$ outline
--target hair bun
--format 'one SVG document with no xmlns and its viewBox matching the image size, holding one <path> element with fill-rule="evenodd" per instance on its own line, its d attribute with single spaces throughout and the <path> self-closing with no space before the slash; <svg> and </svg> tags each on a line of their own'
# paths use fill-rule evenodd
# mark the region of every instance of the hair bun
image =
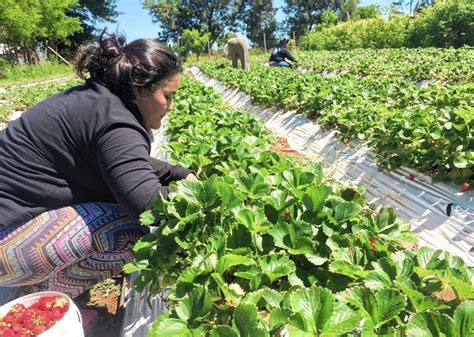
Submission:
<svg viewBox="0 0 474 337">
<path fill-rule="evenodd" d="M 100 48 L 104 57 L 109 58 L 114 58 L 122 56 L 122 51 L 126 44 L 126 40 L 124 36 L 111 33 L 112 34 L 107 33 L 106 27 L 102 32 L 99 40 L 100 42 Z"/>
</svg>

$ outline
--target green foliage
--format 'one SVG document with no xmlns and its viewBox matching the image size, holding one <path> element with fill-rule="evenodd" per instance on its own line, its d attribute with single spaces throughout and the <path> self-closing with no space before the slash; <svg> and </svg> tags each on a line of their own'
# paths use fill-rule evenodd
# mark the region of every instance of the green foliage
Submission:
<svg viewBox="0 0 474 337">
<path fill-rule="evenodd" d="M 0 94 L 0 99 L 6 100 L 6 103 L 0 105 L 0 122 L 6 122 L 9 113 L 13 111 L 24 111 L 50 96 L 68 88 L 74 85 L 77 85 L 81 82 L 77 80 L 65 79 L 65 82 L 50 82 L 46 84 L 37 83 L 37 84 L 30 86 L 14 86 L 7 88 L 5 92 Z"/>
<path fill-rule="evenodd" d="M 199 170 L 200 182 L 179 181 L 169 200 L 158 199 L 145 218 L 157 226 L 156 231 L 144 237 L 135 245 L 135 261 L 127 265 L 126 271 L 140 271 L 136 284 L 138 291 L 148 286 L 152 293 L 167 289 L 169 310 L 158 317 L 148 336 L 167 336 L 262 337 L 279 336 L 286 332 L 290 337 L 341 336 L 361 333 L 365 336 L 402 336 L 407 331 L 447 331 L 448 336 L 470 335 L 472 328 L 473 272 L 458 258 L 452 258 L 447 253 L 423 247 L 416 253 L 410 250 L 414 237 L 406 225 L 396 219 L 393 210 L 385 209 L 373 210 L 368 207 L 361 190 L 325 178 L 320 166 L 303 164 L 267 151 L 271 139 L 252 116 L 226 108 L 217 94 L 197 83 L 184 78 L 169 125 L 170 142 L 168 146 L 175 161 L 183 164 L 196 163 L 195 158 L 204 157 L 211 163 Z M 452 287 L 455 295 L 448 302 L 435 294 L 445 287 Z"/>
<path fill-rule="evenodd" d="M 13 68 L 13 64 L 6 58 L 4 56 L 0 56 L 0 80 L 3 79 L 8 78 L 12 72 Z"/>
<path fill-rule="evenodd" d="M 371 77 L 357 78 L 349 75 L 332 77 L 317 76 L 311 73 L 302 73 L 254 64 L 250 73 L 227 68 L 223 69 L 214 63 L 209 63 L 201 66 L 206 73 L 227 85 L 237 88 L 250 95 L 256 103 L 264 106 L 271 105 L 279 108 L 296 110 L 310 117 L 315 117 L 320 125 L 337 129 L 340 134 L 340 139 L 351 138 L 368 141 L 368 145 L 374 150 L 378 164 L 387 169 L 392 170 L 402 166 L 414 168 L 432 175 L 433 180 L 451 181 L 458 184 L 471 179 L 474 169 L 473 145 L 474 115 L 472 105 L 473 97 L 472 84 L 460 85 L 432 85 L 421 88 L 403 79 Z M 275 82 L 277 76 L 281 81 Z"/>
<path fill-rule="evenodd" d="M 339 51 L 295 51 L 294 56 L 298 59 L 298 63 L 303 67 L 319 73 L 336 73 L 340 75 L 348 73 L 353 75 L 364 76 L 373 75 L 383 77 L 398 77 L 412 81 L 433 80 L 449 83 L 466 83 L 474 81 L 474 73 L 471 68 L 474 63 L 474 48 L 468 47 L 455 49 L 423 48 L 371 49 L 358 49 Z M 263 62 L 267 59 L 254 57 L 250 60 Z"/>
<path fill-rule="evenodd" d="M 422 9 L 416 18 L 408 36 L 408 46 L 415 47 L 453 47 L 458 48 L 464 46 L 474 46 L 474 3 L 469 1 L 458 1 L 451 0 L 439 2 L 435 6 Z"/>
<path fill-rule="evenodd" d="M 382 18 L 376 7 L 353 7 L 351 2 L 344 3 L 339 19 L 346 20 L 350 17 L 352 20 L 340 23 L 334 26 L 325 24 L 321 24 L 301 38 L 300 45 L 306 50 L 348 50 L 356 48 L 374 48 L 425 47 L 455 47 L 470 46 L 474 45 L 474 3 L 467 1 L 446 0 L 438 2 L 432 7 L 425 7 L 415 18 L 405 15 L 392 13 L 388 21 Z"/>
<path fill-rule="evenodd" d="M 282 9 L 286 16 L 286 20 L 284 22 L 284 34 L 291 35 L 295 34 L 298 39 L 305 34 L 313 30 L 321 21 L 322 14 L 328 11 L 332 11 L 337 12 L 341 10 L 341 7 L 344 2 L 340 1 L 299 1 L 285 0 L 285 4 Z"/>
<path fill-rule="evenodd" d="M 244 17 L 243 21 L 247 37 L 251 41 L 253 45 L 257 46 L 263 49 L 264 45 L 263 35 L 265 34 L 266 43 L 269 45 L 269 41 L 276 41 L 275 34 L 277 24 L 275 15 L 276 11 L 271 1 L 250 1 L 250 2 L 246 9 L 246 14 Z"/>
<path fill-rule="evenodd" d="M 382 18 L 377 18 L 362 20 L 342 22 L 334 26 L 320 26 L 314 31 L 310 32 L 301 38 L 300 43 L 301 47 L 308 50 L 350 50 L 356 48 L 398 48 L 404 46 L 406 43 L 407 28 L 410 24 L 408 17 L 396 16 L 387 21 Z"/>
<path fill-rule="evenodd" d="M 363 21 L 364 19 L 381 18 L 382 14 L 380 8 L 377 4 L 373 4 L 371 5 L 365 6 L 361 6 L 357 7 L 357 11 L 358 19 L 362 19 Z"/>
<path fill-rule="evenodd" d="M 194 29 L 187 29 L 183 30 L 182 38 L 180 42 L 179 46 L 175 46 L 176 51 L 180 54 L 180 56 L 186 59 L 191 53 L 195 55 L 198 61 L 200 56 L 205 50 L 209 41 L 210 33 L 201 34 L 198 30 Z"/>
<path fill-rule="evenodd" d="M 15 0 L 5 0 L 0 3 L 0 40 L 12 47 L 22 47 L 33 48 L 38 42 L 38 40 L 47 39 L 52 43 L 61 42 L 67 42 L 67 37 L 76 32 L 81 31 L 80 21 L 76 18 L 72 18 L 65 15 L 66 11 L 77 4 L 77 0 Z"/>
<path fill-rule="evenodd" d="M 67 16 L 73 18 L 80 20 L 81 30 L 76 32 L 69 37 L 67 45 L 62 44 L 58 47 L 62 51 L 66 50 L 74 52 L 81 46 L 96 40 L 97 29 L 106 22 L 114 22 L 119 13 L 116 8 L 117 0 L 96 0 L 92 1 L 88 0 L 78 0 L 76 5 L 70 8 L 67 12 Z M 138 2 L 136 5 L 141 6 Z"/>
<path fill-rule="evenodd" d="M 13 65 L 4 59 L 0 57 L 0 86 L 8 86 L 15 83 L 37 80 L 44 80 L 54 76 L 73 76 L 73 69 L 69 66 L 62 63 L 50 62 L 44 62 L 32 65 Z"/>
<path fill-rule="evenodd" d="M 158 38 L 163 41 L 177 43 L 182 37 L 184 30 L 190 30 L 195 29 L 202 33 L 210 33 L 210 41 L 211 45 L 226 31 L 235 31 L 245 15 L 246 1 L 242 1 L 230 0 L 204 3 L 199 1 L 190 1 L 186 2 L 180 1 L 168 1 L 158 0 L 156 1 L 146 1 L 144 4 L 159 25 L 160 29 L 158 34 Z"/>
</svg>

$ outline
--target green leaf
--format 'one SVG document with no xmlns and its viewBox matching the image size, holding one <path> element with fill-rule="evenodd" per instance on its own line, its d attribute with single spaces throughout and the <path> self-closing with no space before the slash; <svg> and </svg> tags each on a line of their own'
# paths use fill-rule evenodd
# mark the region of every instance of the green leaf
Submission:
<svg viewBox="0 0 474 337">
<path fill-rule="evenodd" d="M 181 320 L 189 322 L 189 324 L 193 324 L 195 320 L 199 320 L 209 314 L 212 305 L 210 299 L 205 290 L 203 286 L 198 286 L 191 291 L 186 297 L 179 302 L 175 309 L 178 316 Z"/>
<path fill-rule="evenodd" d="M 227 254 L 221 257 L 220 257 L 217 263 L 216 270 L 217 273 L 223 274 L 225 271 L 234 266 L 241 265 L 252 265 L 256 262 L 252 259 L 244 256 L 231 254 Z"/>
<path fill-rule="evenodd" d="M 411 303 L 415 312 L 419 313 L 430 310 L 440 310 L 449 308 L 449 307 L 441 303 L 440 299 L 429 297 L 418 291 L 414 289 L 414 286 L 410 280 L 401 278 L 395 282 L 402 292 L 407 296 Z"/>
<path fill-rule="evenodd" d="M 333 262 L 331 262 L 329 266 L 329 270 L 334 273 L 342 274 L 350 277 L 354 279 L 362 278 L 366 276 L 368 272 L 364 270 L 364 267 L 366 262 L 366 258 L 363 251 L 358 247 L 345 247 L 347 248 L 342 248 L 333 252 Z"/>
<path fill-rule="evenodd" d="M 360 213 L 361 209 L 362 209 L 360 205 L 354 202 L 344 202 L 337 205 L 336 204 L 335 210 L 334 217 L 338 223 L 340 223 L 350 219 L 354 217 Z"/>
<path fill-rule="evenodd" d="M 306 259 L 311 263 L 316 266 L 320 266 L 327 262 L 328 259 L 324 257 L 322 257 L 316 254 L 305 254 Z"/>
<path fill-rule="evenodd" d="M 157 325 L 153 325 L 153 328 L 149 331 L 148 336 L 151 337 L 194 337 L 191 331 L 188 327 L 186 322 L 182 320 L 173 318 L 169 318 L 162 321 Z"/>
<path fill-rule="evenodd" d="M 309 254 L 313 252 L 313 246 L 311 225 L 301 221 L 290 224 L 284 223 L 278 223 L 268 230 L 268 232 L 273 238 L 277 247 L 287 249 L 290 254 L 294 255 Z"/>
<path fill-rule="evenodd" d="M 358 327 L 360 323 L 362 318 L 360 314 L 352 310 L 346 305 L 340 302 L 336 302 L 334 307 L 333 312 L 328 322 L 326 322 L 320 336 L 325 337 L 341 336 L 347 333 L 354 331 Z"/>
<path fill-rule="evenodd" d="M 288 256 L 283 256 L 274 255 L 270 256 L 266 256 L 260 260 L 260 266 L 263 273 L 269 277 L 272 283 L 277 279 L 288 275 L 296 270 L 294 262 L 290 260 Z"/>
<path fill-rule="evenodd" d="M 455 337 L 474 337 L 474 301 L 465 301 L 458 306 L 455 311 L 453 317 L 454 321 L 453 328 Z"/>
<path fill-rule="evenodd" d="M 405 297 L 396 290 L 392 289 L 382 289 L 375 294 L 375 298 L 377 306 L 374 317 L 374 322 L 379 326 L 392 319 L 400 313 L 406 306 L 406 301 Z"/>
<path fill-rule="evenodd" d="M 240 333 L 241 337 L 253 337 L 251 333 L 253 329 L 256 329 L 258 325 L 258 316 L 257 307 L 252 304 L 239 304 L 236 308 L 234 314 L 234 322 Z"/>
<path fill-rule="evenodd" d="M 336 302 L 333 295 L 329 290 L 319 287 L 314 286 L 308 289 L 300 289 L 294 292 L 290 296 L 290 301 L 291 309 L 296 313 L 290 319 L 291 325 L 299 330 L 313 336 L 339 336 L 352 331 L 360 324 L 361 317 L 358 313 L 353 311 L 344 303 Z"/>
<path fill-rule="evenodd" d="M 406 332 L 408 336 L 425 337 L 436 337 L 445 335 L 450 336 L 450 331 L 452 328 L 452 319 L 442 314 L 438 313 L 424 312 L 426 313 L 419 313 L 412 315 L 406 327 Z"/>
<path fill-rule="evenodd" d="M 277 291 L 270 288 L 266 288 L 261 291 L 262 298 L 264 298 L 268 305 L 267 308 L 274 307 L 274 308 L 278 308 L 283 298 L 283 296 Z"/>
<path fill-rule="evenodd" d="M 270 189 L 269 185 L 265 182 L 264 177 L 260 174 L 256 173 L 247 175 L 244 173 L 239 173 L 235 181 L 240 188 L 243 192 L 247 192 L 252 198 L 257 198 L 266 196 L 270 193 Z"/>
<path fill-rule="evenodd" d="M 245 295 L 245 292 L 241 289 L 239 285 L 234 283 L 229 284 L 223 279 L 222 275 L 217 273 L 212 273 L 211 276 L 217 284 L 219 288 L 225 296 L 226 302 L 239 303 L 241 298 L 241 297 Z"/>
<path fill-rule="evenodd" d="M 303 196 L 302 201 L 305 207 L 309 210 L 315 213 L 319 212 L 324 206 L 324 202 L 330 193 L 332 191 L 326 186 L 323 185 L 316 188 L 312 187 L 308 188 Z"/>
<path fill-rule="evenodd" d="M 289 197 L 289 192 L 286 190 L 275 190 L 271 192 L 270 197 L 265 199 L 267 203 L 268 203 L 274 207 L 279 212 L 284 210 L 296 202 L 296 199 L 294 198 Z"/>
<path fill-rule="evenodd" d="M 447 266 L 447 261 L 443 259 L 440 259 L 442 252 L 441 250 L 435 250 L 429 247 L 423 246 L 418 251 L 416 255 L 418 263 L 421 267 L 429 270 L 438 269 L 445 269 Z"/>
<path fill-rule="evenodd" d="M 192 204 L 200 204 L 205 198 L 205 189 L 202 181 L 192 181 L 186 180 L 184 181 L 180 181 L 178 188 L 178 193 L 183 196 L 185 200 Z"/>
<path fill-rule="evenodd" d="M 406 298 L 396 290 L 388 288 L 380 290 L 375 293 L 368 288 L 356 287 L 348 289 L 343 293 L 341 295 L 344 300 L 362 310 L 366 317 L 370 318 L 375 325 L 380 326 L 394 318 L 406 307 Z"/>
<path fill-rule="evenodd" d="M 236 191 L 235 190 L 231 185 L 224 182 L 220 182 L 216 183 L 216 189 L 218 194 L 221 199 L 223 208 L 229 210 L 233 209 L 239 206 L 241 202 L 242 198 L 241 194 Z"/>
<path fill-rule="evenodd" d="M 268 221 L 265 215 L 263 210 L 259 208 L 257 209 L 251 209 L 245 208 L 239 210 L 236 215 L 236 219 L 246 227 L 252 231 L 258 233 L 266 230 L 272 226 Z"/>
<path fill-rule="evenodd" d="M 140 214 L 139 218 L 139 222 L 144 225 L 147 226 L 147 225 L 149 226 L 154 224 L 158 222 L 156 217 L 152 210 L 148 210 Z"/>
<path fill-rule="evenodd" d="M 137 271 L 140 271 L 149 267 L 148 261 L 139 261 L 141 262 L 128 263 L 124 265 L 123 270 L 125 273 L 130 274 Z"/>
<path fill-rule="evenodd" d="M 384 287 L 389 286 L 393 283 L 392 282 L 390 278 L 385 272 L 375 271 L 370 271 L 367 275 L 364 280 L 364 284 L 369 288 L 374 289 L 380 289 Z"/>
<path fill-rule="evenodd" d="M 292 312 L 291 310 L 278 308 L 276 309 L 271 311 L 270 314 L 269 325 L 271 330 L 277 329 L 278 328 L 286 324 Z"/>
<path fill-rule="evenodd" d="M 459 155 L 454 158 L 454 166 L 457 168 L 463 169 L 468 167 L 468 160 L 466 156 L 464 155 Z"/>
<path fill-rule="evenodd" d="M 214 327 L 211 329 L 209 337 L 239 337 L 239 333 L 229 326 L 225 325 L 218 325 Z"/>
<path fill-rule="evenodd" d="M 329 290 L 319 287 L 311 287 L 309 290 L 305 289 L 301 289 L 294 292 L 290 297 L 290 305 L 295 314 L 290 320 L 294 326 L 303 331 L 312 333 L 316 336 L 330 318 L 332 314 L 334 305 L 334 298 Z"/>
</svg>

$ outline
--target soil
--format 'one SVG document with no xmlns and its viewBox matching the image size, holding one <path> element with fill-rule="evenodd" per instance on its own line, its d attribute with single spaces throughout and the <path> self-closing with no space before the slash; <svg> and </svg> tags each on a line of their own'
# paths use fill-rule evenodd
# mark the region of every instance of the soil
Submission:
<svg viewBox="0 0 474 337">
<path fill-rule="evenodd" d="M 272 143 L 270 151 L 277 153 L 281 155 L 285 155 L 303 160 L 303 159 L 307 158 L 304 155 L 294 150 L 290 147 L 286 138 L 281 137 L 277 137 L 273 144 Z M 267 131 L 272 132 L 268 130 L 267 128 Z"/>
<path fill-rule="evenodd" d="M 75 299 L 74 302 L 78 307 L 80 309 L 92 309 L 96 311 L 99 316 L 96 324 L 91 329 L 85 330 L 85 337 L 115 337 L 119 336 L 119 330 L 120 297 L 123 279 L 122 275 L 106 280 L 96 285 Z"/>
</svg>

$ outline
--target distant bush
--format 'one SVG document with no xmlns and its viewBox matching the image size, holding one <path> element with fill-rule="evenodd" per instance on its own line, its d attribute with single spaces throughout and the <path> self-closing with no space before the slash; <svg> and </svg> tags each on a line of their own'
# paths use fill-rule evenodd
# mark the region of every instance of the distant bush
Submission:
<svg viewBox="0 0 474 337">
<path fill-rule="evenodd" d="M 6 58 L 0 56 L 0 79 L 2 79 L 7 78 L 10 73 L 11 73 L 13 66 Z"/>
<path fill-rule="evenodd" d="M 357 48 L 398 48 L 406 45 L 406 40 L 409 26 L 411 25 L 409 18 L 404 16 L 394 16 L 391 20 L 387 21 L 381 18 L 377 18 L 362 20 L 344 22 L 337 25 L 325 27 L 320 30 L 311 32 L 301 38 L 300 44 L 304 49 L 313 50 L 345 50 Z"/>
<path fill-rule="evenodd" d="M 453 47 L 458 48 L 465 45 L 470 46 L 474 46 L 474 2 L 452 1 L 448 1 L 439 3 L 433 7 L 422 9 L 410 30 L 407 41 L 409 47 Z"/>
<path fill-rule="evenodd" d="M 387 48 L 414 47 L 453 47 L 458 48 L 465 45 L 474 46 L 474 3 L 467 0 L 449 0 L 444 2 L 439 2 L 433 7 L 422 9 L 414 18 L 407 15 L 396 15 L 387 20 L 379 18 L 343 22 L 336 25 L 318 25 L 315 31 L 310 32 L 301 38 L 300 46 L 307 50 L 345 50 L 359 48 L 372 48 L 376 49 Z"/>
</svg>

